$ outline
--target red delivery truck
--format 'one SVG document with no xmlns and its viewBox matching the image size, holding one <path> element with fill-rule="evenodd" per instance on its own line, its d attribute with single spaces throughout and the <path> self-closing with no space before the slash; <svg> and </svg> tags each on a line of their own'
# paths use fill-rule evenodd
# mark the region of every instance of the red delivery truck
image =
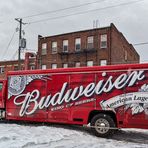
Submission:
<svg viewBox="0 0 148 148">
<path fill-rule="evenodd" d="M 7 80 L 0 80 L 0 118 L 4 120 L 27 121 L 60 123 L 90 126 L 95 135 L 103 137 L 110 135 L 118 128 L 139 128 L 148 129 L 148 64 L 131 64 L 127 65 L 103 66 L 76 68 L 59 69 L 41 70 L 20 71 L 14 72 L 8 72 L 7 76 Z"/>
</svg>

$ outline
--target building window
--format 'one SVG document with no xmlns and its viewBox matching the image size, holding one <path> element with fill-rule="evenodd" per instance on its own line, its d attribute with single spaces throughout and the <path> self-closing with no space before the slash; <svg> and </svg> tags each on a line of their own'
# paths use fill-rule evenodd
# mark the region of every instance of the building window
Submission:
<svg viewBox="0 0 148 148">
<path fill-rule="evenodd" d="M 127 50 L 125 50 L 125 58 L 124 56 L 125 60 L 127 60 L 128 57 Z"/>
<path fill-rule="evenodd" d="M 90 49 L 94 48 L 94 37 L 93 36 L 89 36 L 87 39 L 87 48 Z"/>
<path fill-rule="evenodd" d="M 0 72 L 1 74 L 4 73 L 4 67 L 0 67 Z"/>
<path fill-rule="evenodd" d="M 64 63 L 63 66 L 63 68 L 68 68 L 68 64 L 66 63 Z"/>
<path fill-rule="evenodd" d="M 57 53 L 57 42 L 52 42 L 52 53 Z"/>
<path fill-rule="evenodd" d="M 57 67 L 57 64 L 51 64 L 51 68 L 54 69 L 58 68 Z"/>
<path fill-rule="evenodd" d="M 31 65 L 30 68 L 30 70 L 34 70 L 35 69 L 35 65 Z"/>
<path fill-rule="evenodd" d="M 14 71 L 18 71 L 19 69 L 19 67 L 18 66 L 14 66 Z"/>
<path fill-rule="evenodd" d="M 43 43 L 42 46 L 42 53 L 40 54 L 45 55 L 47 54 L 47 43 Z"/>
<path fill-rule="evenodd" d="M 26 69 L 25 68 L 22 64 L 21 69 L 22 70 Z"/>
<path fill-rule="evenodd" d="M 100 48 L 107 48 L 107 34 L 103 34 L 105 35 L 101 35 Z"/>
<path fill-rule="evenodd" d="M 100 66 L 104 66 L 107 65 L 107 60 L 100 60 Z"/>
<path fill-rule="evenodd" d="M 68 52 L 68 40 L 63 40 L 63 52 Z"/>
<path fill-rule="evenodd" d="M 75 67 L 80 67 L 80 62 L 76 62 L 75 65 Z"/>
<path fill-rule="evenodd" d="M 87 61 L 87 66 L 90 67 L 88 66 L 93 66 L 93 61 Z"/>
<path fill-rule="evenodd" d="M 41 69 L 45 70 L 46 69 L 46 65 L 43 65 L 42 64 Z"/>
<path fill-rule="evenodd" d="M 76 51 L 80 51 L 81 49 L 81 38 L 76 38 L 75 41 L 75 49 Z"/>
</svg>

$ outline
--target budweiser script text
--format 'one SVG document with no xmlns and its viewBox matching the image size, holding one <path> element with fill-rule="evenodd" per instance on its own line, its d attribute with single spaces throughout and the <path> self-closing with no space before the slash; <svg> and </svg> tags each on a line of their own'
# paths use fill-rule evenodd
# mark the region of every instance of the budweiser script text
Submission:
<svg viewBox="0 0 148 148">
<path fill-rule="evenodd" d="M 29 92 L 25 94 L 21 94 L 15 97 L 14 100 L 14 104 L 21 107 L 19 114 L 20 116 L 29 115 L 33 114 L 35 111 L 50 107 L 51 106 L 53 107 L 59 105 L 70 102 L 76 101 L 80 99 L 81 97 L 85 97 L 87 98 L 92 96 L 93 94 L 100 95 L 100 94 L 109 92 L 113 89 L 121 89 L 125 87 L 125 86 L 128 87 L 132 86 L 137 82 L 142 80 L 145 78 L 144 71 L 134 71 L 130 73 L 124 73 L 120 75 L 115 79 L 114 78 L 112 75 L 107 78 L 107 73 L 105 72 L 102 73 L 102 77 L 106 78 L 107 80 L 102 79 L 100 80 L 96 83 L 94 82 L 90 83 L 86 86 L 85 87 L 81 85 L 76 87 L 72 89 L 68 89 L 68 82 L 63 83 L 61 90 L 53 95 L 49 94 L 48 96 L 42 96 L 40 95 L 40 91 L 36 89 L 31 92 Z"/>
</svg>

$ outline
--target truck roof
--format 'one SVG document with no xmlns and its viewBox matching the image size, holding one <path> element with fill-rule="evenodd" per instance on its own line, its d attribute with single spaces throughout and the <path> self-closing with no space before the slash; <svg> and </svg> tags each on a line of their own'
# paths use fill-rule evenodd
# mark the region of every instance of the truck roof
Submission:
<svg viewBox="0 0 148 148">
<path fill-rule="evenodd" d="M 43 70 L 39 69 L 35 70 L 26 70 L 14 71 L 10 71 L 6 74 L 9 75 L 21 75 L 36 74 L 40 74 L 45 73 L 43 74 L 50 73 L 77 73 L 94 72 L 98 71 L 102 72 L 100 71 L 125 71 L 131 69 L 129 70 L 134 69 L 148 69 L 148 63 L 143 63 L 145 64 L 129 64 L 115 65 L 99 66 L 86 67 L 72 68 L 65 68 L 49 69 Z"/>
</svg>

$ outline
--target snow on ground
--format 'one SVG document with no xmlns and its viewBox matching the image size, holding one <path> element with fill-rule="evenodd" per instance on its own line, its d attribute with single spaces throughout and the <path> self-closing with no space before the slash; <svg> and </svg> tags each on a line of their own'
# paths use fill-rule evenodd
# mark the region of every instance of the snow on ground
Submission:
<svg viewBox="0 0 148 148">
<path fill-rule="evenodd" d="M 82 127 L 73 126 L 65 125 L 45 125 L 47 126 L 39 125 L 32 125 L 34 124 L 29 125 L 7 124 L 1 123 L 0 126 L 0 148 L 91 148 L 124 148 L 148 148 L 148 130 L 142 130 L 132 129 L 122 130 L 117 133 L 112 137 L 110 139 L 104 138 L 98 138 L 91 134 L 90 130 L 86 129 Z"/>
</svg>

